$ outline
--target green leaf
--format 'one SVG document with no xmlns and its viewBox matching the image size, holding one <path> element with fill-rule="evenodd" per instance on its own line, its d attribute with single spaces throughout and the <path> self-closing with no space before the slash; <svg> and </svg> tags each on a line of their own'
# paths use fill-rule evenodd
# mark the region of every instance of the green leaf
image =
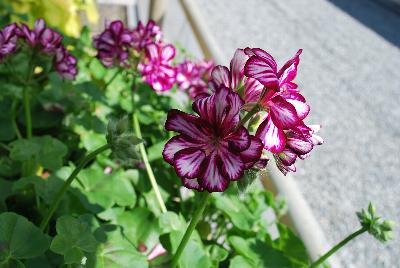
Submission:
<svg viewBox="0 0 400 268">
<path fill-rule="evenodd" d="M 235 250 L 239 254 L 247 258 L 253 265 L 252 267 L 266 268 L 285 267 L 294 267 L 295 265 L 290 259 L 285 256 L 283 252 L 278 250 L 274 248 L 269 244 L 259 239 L 249 238 L 251 239 L 245 239 L 241 237 L 236 236 L 232 236 L 228 238 L 230 244 Z"/>
<path fill-rule="evenodd" d="M 114 204 L 118 204 L 120 206 L 134 207 L 137 199 L 136 194 L 132 185 L 128 178 L 126 178 L 122 170 L 110 174 L 106 174 L 99 168 L 93 167 L 89 169 L 82 170 L 78 176 L 80 183 L 76 181 L 72 183 L 86 195 L 82 196 L 81 194 L 77 193 L 83 205 L 94 213 L 98 213 L 106 209 L 111 208 Z"/>
<path fill-rule="evenodd" d="M 117 216 L 117 224 L 121 226 L 126 237 L 130 241 L 137 247 L 140 245 L 145 245 L 147 249 L 151 249 L 158 242 L 158 238 L 160 233 L 159 230 L 158 223 L 154 215 L 147 209 L 142 207 L 138 207 L 131 211 L 126 211 L 120 215 Z"/>
<path fill-rule="evenodd" d="M 99 79 L 103 79 L 103 78 L 106 74 L 107 71 L 105 67 L 101 64 L 99 60 L 95 58 L 94 57 L 89 66 L 89 68 L 94 78 Z"/>
<path fill-rule="evenodd" d="M 54 238 L 51 244 L 50 249 L 54 252 L 64 256 L 64 260 L 66 264 L 81 263 L 82 259 L 87 252 L 95 252 L 98 245 L 98 243 L 93 235 L 90 231 L 89 226 L 84 222 L 69 215 L 58 218 L 56 225 L 57 234 Z"/>
<path fill-rule="evenodd" d="M 215 199 L 215 204 L 218 209 L 222 211 L 230 218 L 232 222 L 235 227 L 241 230 L 250 231 L 252 230 L 253 224 L 256 220 L 255 217 L 243 203 L 243 202 L 239 200 L 238 196 L 232 195 L 224 195 L 220 194 L 218 195 L 214 195 Z"/>
<path fill-rule="evenodd" d="M 169 211 L 165 213 L 164 213 L 158 217 L 158 221 L 160 230 L 161 230 L 161 234 L 168 233 L 172 232 L 173 231 L 185 230 L 187 226 L 185 221 L 183 217 L 176 214 L 176 213 Z"/>
<path fill-rule="evenodd" d="M 5 180 L 0 178 L 0 212 L 6 211 L 6 206 L 5 201 L 8 197 L 12 195 L 13 191 L 12 190 L 13 183 L 10 181 Z"/>
<path fill-rule="evenodd" d="M 50 176 L 47 180 L 37 176 L 31 176 L 29 177 L 24 177 L 15 182 L 12 189 L 14 193 L 18 192 L 25 189 L 29 185 L 33 185 L 36 194 L 37 194 L 48 204 L 54 202 L 55 197 L 59 190 L 62 186 L 64 182 L 56 176 Z"/>
<path fill-rule="evenodd" d="M 179 260 L 179 267 L 182 268 L 205 267 L 211 267 L 211 261 L 200 240 L 196 235 L 192 234 L 193 237 L 189 240 Z M 184 234 L 184 229 L 178 231 L 174 231 L 170 233 L 170 239 L 173 251 L 174 252 L 176 251 L 179 245 Z"/>
<path fill-rule="evenodd" d="M 240 256 L 235 256 L 235 257 L 231 259 L 230 263 L 229 268 L 254 268 L 253 264 L 249 260 L 244 257 L 239 255 Z"/>
<path fill-rule="evenodd" d="M 150 162 L 156 160 L 161 159 L 162 157 L 162 152 L 167 141 L 162 141 L 153 145 L 148 148 L 148 159 Z"/>
<path fill-rule="evenodd" d="M 227 250 L 218 245 L 211 245 L 213 246 L 209 246 L 208 252 L 209 250 L 210 258 L 212 263 L 212 267 L 217 268 L 219 267 L 219 263 L 223 261 L 228 257 L 229 253 Z"/>
<path fill-rule="evenodd" d="M 27 161 L 33 159 L 35 160 L 44 167 L 52 170 L 56 170 L 62 166 L 63 158 L 67 153 L 68 149 L 62 142 L 56 139 L 49 136 L 43 136 L 41 137 L 34 137 L 30 140 L 22 139 L 15 141 L 10 144 L 11 150 L 10 155 L 11 159 L 19 161 Z"/>
<path fill-rule="evenodd" d="M 284 225 L 280 224 L 277 225 L 279 232 L 280 236 L 278 240 L 275 242 L 279 243 L 279 247 L 283 252 L 286 256 L 299 262 L 304 264 L 308 264 L 309 263 L 309 259 L 307 251 L 303 243 L 289 228 Z"/>
<path fill-rule="evenodd" d="M 95 254 L 88 257 L 87 267 L 98 268 L 129 268 L 133 267 L 138 268 L 147 268 L 148 266 L 147 257 L 137 251 L 135 247 L 129 242 L 123 234 L 123 231 L 117 225 L 104 225 L 95 231 L 95 235 L 98 241 L 101 242 Z"/>
<path fill-rule="evenodd" d="M 0 264 L 6 265 L 4 267 L 25 267 L 19 260 L 33 258 L 40 256 L 49 248 L 49 242 L 46 236 L 32 223 L 22 216 L 11 212 L 7 212 L 0 214 Z"/>
<path fill-rule="evenodd" d="M 249 169 L 244 171 L 244 175 L 237 181 L 237 185 L 240 192 L 242 193 L 246 192 L 246 191 L 249 187 L 258 177 L 258 171 L 254 169 Z"/>
</svg>

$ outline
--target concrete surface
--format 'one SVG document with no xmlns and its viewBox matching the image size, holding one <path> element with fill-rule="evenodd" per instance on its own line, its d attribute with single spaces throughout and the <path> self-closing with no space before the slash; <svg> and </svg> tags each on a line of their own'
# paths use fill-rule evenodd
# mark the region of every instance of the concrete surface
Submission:
<svg viewBox="0 0 400 268">
<path fill-rule="evenodd" d="M 279 63 L 283 63 L 300 48 L 304 48 L 297 81 L 312 108 L 308 123 L 322 123 L 323 127 L 321 134 L 327 143 L 314 150 L 312 157 L 298 164 L 298 172 L 293 175 L 322 226 L 331 244 L 336 243 L 359 226 L 354 212 L 373 201 L 382 215 L 400 222 L 400 184 L 398 172 L 400 165 L 400 56 L 400 16 L 385 7 L 369 1 L 323 0 L 263 0 L 198 0 L 207 23 L 224 51 L 227 65 L 237 47 L 251 46 L 264 48 L 273 54 Z M 337 255 L 343 267 L 388 267 L 393 268 L 400 267 L 398 259 L 400 252 L 399 232 L 396 231 L 397 239 L 385 246 L 366 235 L 355 241 Z"/>
</svg>

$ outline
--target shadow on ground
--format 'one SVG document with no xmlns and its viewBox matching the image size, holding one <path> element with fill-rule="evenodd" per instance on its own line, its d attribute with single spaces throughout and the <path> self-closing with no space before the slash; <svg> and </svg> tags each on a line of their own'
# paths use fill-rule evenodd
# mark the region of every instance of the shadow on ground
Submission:
<svg viewBox="0 0 400 268">
<path fill-rule="evenodd" d="M 386 0 L 367 0 L 369 1 L 361 0 L 328 0 L 333 4 L 363 24 L 368 27 L 393 44 L 398 47 L 400 47 L 400 4 L 394 4 L 393 2 Z"/>
</svg>

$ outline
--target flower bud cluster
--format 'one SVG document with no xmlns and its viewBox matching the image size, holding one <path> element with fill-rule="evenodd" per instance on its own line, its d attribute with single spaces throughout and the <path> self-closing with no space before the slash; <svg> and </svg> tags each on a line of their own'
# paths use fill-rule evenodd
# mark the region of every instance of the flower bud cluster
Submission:
<svg viewBox="0 0 400 268">
<path fill-rule="evenodd" d="M 388 220 L 384 220 L 376 214 L 376 210 L 374 206 L 370 203 L 367 209 L 363 209 L 359 212 L 356 213 L 362 227 L 366 229 L 370 234 L 378 240 L 382 242 L 386 242 L 393 239 L 393 229 L 396 224 L 392 221 Z"/>
</svg>

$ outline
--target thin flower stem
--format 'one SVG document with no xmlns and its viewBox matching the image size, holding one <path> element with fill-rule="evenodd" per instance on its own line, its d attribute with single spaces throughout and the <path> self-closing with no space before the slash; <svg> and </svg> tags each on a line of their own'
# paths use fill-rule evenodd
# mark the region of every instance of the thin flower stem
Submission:
<svg viewBox="0 0 400 268">
<path fill-rule="evenodd" d="M 118 69 L 108 81 L 108 83 L 107 81 L 104 87 L 104 89 L 105 91 L 108 87 L 115 79 L 122 70 L 120 69 Z"/>
<path fill-rule="evenodd" d="M 202 216 L 207 204 L 210 197 L 211 197 L 211 193 L 207 192 L 203 192 L 202 195 L 201 199 L 199 203 L 199 207 L 197 209 L 194 213 L 193 217 L 188 227 L 187 228 L 185 233 L 172 260 L 171 268 L 176 268 L 178 264 L 178 262 L 191 236 L 191 235 L 200 219 Z"/>
<path fill-rule="evenodd" d="M 145 148 L 143 143 L 138 144 L 141 155 L 143 161 L 149 178 L 153 189 L 155 192 L 157 200 L 161 209 L 162 213 L 166 213 L 167 209 L 161 195 L 158 185 L 151 167 L 149 162 Z M 133 113 L 133 123 L 136 136 L 140 139 L 142 139 L 142 136 L 139 121 L 136 113 Z"/>
<path fill-rule="evenodd" d="M 258 111 L 259 113 L 260 108 L 258 103 L 240 120 L 238 125 L 236 127 L 234 133 L 237 130 L 253 117 Z"/>
<path fill-rule="evenodd" d="M 55 199 L 46 216 L 42 221 L 40 225 L 40 230 L 44 231 L 48 224 L 51 218 L 58 206 L 68 188 L 79 173 L 87 164 L 99 154 L 111 148 L 110 144 L 106 144 L 88 154 L 87 156 L 82 159 L 74 170 L 65 182 L 61 189 L 58 192 Z"/>
<path fill-rule="evenodd" d="M 20 131 L 16 122 L 16 110 L 18 105 L 18 101 L 15 99 L 12 104 L 11 111 L 11 120 L 13 129 L 16 134 L 18 139 L 22 139 L 22 135 L 21 135 Z"/>
<path fill-rule="evenodd" d="M 23 104 L 25 117 L 26 131 L 26 135 L 28 139 L 31 139 L 32 137 L 32 122 L 30 104 L 29 95 L 29 91 L 28 87 L 24 87 L 23 92 Z"/>
<path fill-rule="evenodd" d="M 367 228 L 362 227 L 362 228 L 355 232 L 350 235 L 344 239 L 335 246 L 325 254 L 322 256 L 316 261 L 309 266 L 309 268 L 315 268 L 319 266 L 320 265 L 332 255 L 341 248 L 345 245 L 350 241 L 360 235 L 367 231 Z"/>
</svg>

